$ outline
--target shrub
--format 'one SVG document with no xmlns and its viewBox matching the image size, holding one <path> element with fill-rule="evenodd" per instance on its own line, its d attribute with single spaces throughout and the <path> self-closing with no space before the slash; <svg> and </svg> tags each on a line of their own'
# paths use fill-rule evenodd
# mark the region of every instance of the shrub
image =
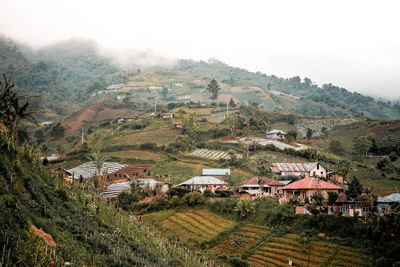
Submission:
<svg viewBox="0 0 400 267">
<path fill-rule="evenodd" d="M 199 192 L 192 192 L 185 194 L 183 198 L 182 199 L 184 203 L 190 206 L 194 206 L 199 205 L 204 203 L 204 199 L 203 195 Z"/>
<path fill-rule="evenodd" d="M 190 192 L 190 190 L 185 188 L 177 187 L 172 187 L 174 188 L 170 188 L 167 193 L 169 199 L 170 199 L 174 196 L 178 196 L 180 198 L 184 196 L 186 194 Z"/>
</svg>

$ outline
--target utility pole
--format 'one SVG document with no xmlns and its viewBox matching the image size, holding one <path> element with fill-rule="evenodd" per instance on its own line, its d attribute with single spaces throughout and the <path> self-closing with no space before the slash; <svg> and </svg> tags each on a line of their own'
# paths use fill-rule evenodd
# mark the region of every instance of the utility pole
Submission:
<svg viewBox="0 0 400 267">
<path fill-rule="evenodd" d="M 83 144 L 84 132 L 84 127 L 82 126 L 81 140 L 81 144 Z"/>
<path fill-rule="evenodd" d="M 227 107 L 227 112 L 226 117 L 230 116 L 229 115 L 229 106 L 227 101 L 226 109 Z"/>
<path fill-rule="evenodd" d="M 155 109 L 154 111 L 156 114 L 157 110 L 157 99 L 155 96 Z"/>
</svg>

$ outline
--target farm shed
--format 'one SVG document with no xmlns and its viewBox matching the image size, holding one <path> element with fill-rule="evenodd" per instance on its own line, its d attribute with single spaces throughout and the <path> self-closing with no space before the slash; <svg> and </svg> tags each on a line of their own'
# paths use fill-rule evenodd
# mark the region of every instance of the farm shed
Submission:
<svg viewBox="0 0 400 267">
<path fill-rule="evenodd" d="M 190 189 L 196 189 L 202 191 L 200 192 L 204 192 L 204 190 L 209 189 L 213 192 L 218 189 L 222 190 L 226 190 L 227 188 L 227 183 L 224 181 L 212 176 L 196 176 L 184 182 L 177 185 L 175 186 L 180 187 L 182 187 Z"/>
<path fill-rule="evenodd" d="M 274 129 L 274 130 L 267 132 L 266 137 L 268 139 L 276 140 L 285 139 L 286 133 L 280 130 L 278 130 Z"/>
<path fill-rule="evenodd" d="M 222 177 L 226 175 L 230 175 L 230 170 L 229 168 L 227 169 L 203 169 L 202 174 L 203 176 L 207 176 Z"/>
<path fill-rule="evenodd" d="M 101 169 L 101 174 L 106 173 L 107 177 L 107 181 L 114 180 L 126 179 L 126 175 L 129 175 L 131 177 L 144 176 L 149 173 L 150 164 L 132 165 L 127 165 L 116 162 L 105 162 Z M 90 161 L 79 166 L 66 171 L 71 174 L 67 176 L 70 178 L 74 178 L 77 179 L 81 176 L 86 179 L 86 178 L 90 178 L 97 175 L 97 169 L 94 162 Z"/>
</svg>

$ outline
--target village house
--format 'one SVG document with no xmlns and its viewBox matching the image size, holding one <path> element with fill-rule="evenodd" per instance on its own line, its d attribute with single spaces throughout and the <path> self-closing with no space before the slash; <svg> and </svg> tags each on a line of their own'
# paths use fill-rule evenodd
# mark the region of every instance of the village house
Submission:
<svg viewBox="0 0 400 267">
<path fill-rule="evenodd" d="M 220 178 L 224 177 L 226 175 L 230 175 L 230 169 L 228 168 L 226 169 L 203 169 L 202 174 L 202 176 L 211 176 L 215 177 Z"/>
<path fill-rule="evenodd" d="M 275 130 L 272 130 L 266 133 L 266 138 L 269 139 L 274 140 L 278 140 L 285 139 L 286 133 L 280 130 L 273 129 Z"/>
<path fill-rule="evenodd" d="M 305 177 L 317 177 L 326 178 L 327 176 L 327 172 L 326 168 L 323 167 L 321 163 L 317 162 L 313 162 L 315 163 L 272 163 L 270 170 L 274 173 L 282 176 L 286 176 L 291 175 Z"/>
<path fill-rule="evenodd" d="M 313 177 L 307 177 L 282 187 L 281 188 L 282 196 L 281 194 L 280 202 L 285 202 L 292 198 L 299 199 L 297 200 L 304 201 L 307 197 L 311 201 L 312 194 L 318 193 L 322 195 L 325 200 L 329 199 L 328 198 L 328 192 L 334 192 L 339 193 L 343 191 L 343 188 L 339 186 L 333 184 Z"/>
<path fill-rule="evenodd" d="M 256 190 L 257 190 L 262 194 L 260 195 L 273 196 L 277 196 L 279 192 L 279 189 L 283 187 L 285 185 L 284 184 L 276 180 L 271 179 L 266 177 L 260 177 L 260 178 L 264 183 L 262 188 L 260 188 L 259 179 L 259 177 L 254 177 L 252 178 L 247 180 L 240 183 L 239 187 L 239 191 Z"/>
<path fill-rule="evenodd" d="M 384 212 L 388 211 L 392 209 L 399 208 L 400 206 L 400 193 L 394 193 L 389 195 L 381 197 L 377 197 L 376 204 L 377 208 L 377 212 Z"/>
<path fill-rule="evenodd" d="M 226 190 L 228 189 L 227 184 L 226 182 L 215 177 L 211 176 L 196 176 L 184 182 L 177 185 L 175 186 L 177 187 L 181 187 L 189 189 L 194 189 L 198 190 L 203 193 L 205 189 L 209 189 L 213 192 L 218 189 L 221 190 Z"/>
<path fill-rule="evenodd" d="M 239 191 L 238 196 L 239 194 L 239 199 L 253 199 L 258 198 L 262 196 L 263 196 L 263 192 L 257 189 L 248 189 L 250 190 L 245 190 Z"/>
<path fill-rule="evenodd" d="M 132 178 L 133 177 L 142 177 L 150 175 L 150 169 L 151 164 L 147 164 L 129 165 L 121 164 L 117 162 L 105 162 L 101 169 L 101 175 L 105 174 L 108 182 L 117 180 L 126 179 L 127 175 Z M 74 168 L 67 170 L 66 173 L 69 173 L 68 178 L 73 178 L 78 179 L 81 177 L 85 179 L 90 178 L 97 175 L 97 169 L 94 162 L 90 161 Z"/>
<path fill-rule="evenodd" d="M 359 216 L 367 216 L 372 210 L 371 211 L 371 206 L 366 206 L 361 203 L 355 199 L 349 199 L 344 193 L 340 193 L 336 201 L 334 206 L 332 206 L 328 207 L 328 214 L 332 214 L 344 216 L 349 217 L 353 217 L 357 214 Z"/>
</svg>

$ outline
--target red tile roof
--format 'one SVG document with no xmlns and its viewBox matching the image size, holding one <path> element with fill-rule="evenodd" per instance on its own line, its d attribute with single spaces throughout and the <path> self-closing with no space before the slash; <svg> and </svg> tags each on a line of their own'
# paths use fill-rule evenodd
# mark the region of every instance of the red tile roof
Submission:
<svg viewBox="0 0 400 267">
<path fill-rule="evenodd" d="M 265 182 L 264 186 L 265 185 L 274 186 L 281 186 L 285 185 L 276 180 L 271 179 L 266 177 L 259 177 L 262 178 Z M 240 185 L 258 185 L 258 177 L 254 177 L 252 178 L 247 180 L 240 183 Z"/>
<path fill-rule="evenodd" d="M 338 190 L 343 188 L 328 182 L 321 180 L 317 178 L 308 177 L 292 183 L 281 188 L 283 190 L 290 190 L 309 189 L 334 189 Z"/>
</svg>

